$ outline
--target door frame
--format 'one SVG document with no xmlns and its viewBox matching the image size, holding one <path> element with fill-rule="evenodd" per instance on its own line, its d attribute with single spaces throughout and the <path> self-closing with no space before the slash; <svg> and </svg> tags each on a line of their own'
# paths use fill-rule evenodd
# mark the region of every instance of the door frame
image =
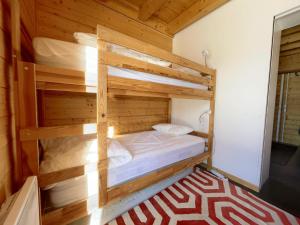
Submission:
<svg viewBox="0 0 300 225">
<path fill-rule="evenodd" d="M 300 6 L 294 8 L 284 12 L 274 17 L 273 28 L 272 51 L 271 56 L 270 67 L 269 80 L 267 101 L 266 110 L 265 126 L 264 135 L 262 157 L 261 171 L 260 184 L 260 189 L 269 176 L 270 161 L 272 140 L 273 129 L 276 94 L 277 79 L 278 75 L 279 61 L 280 52 L 281 34 L 282 30 L 290 28 L 300 24 Z"/>
</svg>

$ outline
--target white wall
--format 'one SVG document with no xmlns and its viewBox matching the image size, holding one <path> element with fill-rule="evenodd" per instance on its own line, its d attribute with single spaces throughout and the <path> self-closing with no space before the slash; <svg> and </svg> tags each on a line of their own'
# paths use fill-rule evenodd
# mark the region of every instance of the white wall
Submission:
<svg viewBox="0 0 300 225">
<path fill-rule="evenodd" d="M 213 159 L 213 165 L 218 168 L 241 178 L 255 185 L 260 186 L 260 179 L 264 131 L 271 52 L 273 21 L 274 16 L 300 4 L 300 0 L 231 0 L 230 2 L 182 31 L 175 36 L 173 46 L 175 53 L 203 64 L 201 50 L 208 49 L 211 55 L 208 61 L 210 66 L 217 69 L 217 82 L 215 128 L 215 151 Z M 182 104 L 178 104 L 178 100 L 174 100 L 172 117 L 181 120 L 178 112 L 182 111 Z M 190 107 L 183 106 L 193 114 L 194 110 L 201 111 L 201 103 L 191 102 Z M 183 120 L 190 125 L 197 123 L 194 117 L 182 113 Z"/>
</svg>

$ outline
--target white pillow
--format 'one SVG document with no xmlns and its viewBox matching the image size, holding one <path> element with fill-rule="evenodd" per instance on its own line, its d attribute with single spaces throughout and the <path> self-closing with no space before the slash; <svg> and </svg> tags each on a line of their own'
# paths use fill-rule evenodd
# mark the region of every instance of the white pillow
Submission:
<svg viewBox="0 0 300 225">
<path fill-rule="evenodd" d="M 193 129 L 187 126 L 178 125 L 172 124 L 157 124 L 151 127 L 159 132 L 169 134 L 176 136 L 179 136 L 187 134 L 193 132 Z"/>
</svg>

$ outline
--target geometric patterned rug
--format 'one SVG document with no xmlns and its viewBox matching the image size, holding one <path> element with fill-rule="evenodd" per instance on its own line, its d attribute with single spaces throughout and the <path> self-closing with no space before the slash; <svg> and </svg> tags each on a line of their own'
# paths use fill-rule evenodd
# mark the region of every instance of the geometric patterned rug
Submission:
<svg viewBox="0 0 300 225">
<path fill-rule="evenodd" d="M 113 220 L 108 225 L 126 225 L 141 224 L 146 225 L 154 224 L 191 225 L 214 224 L 251 224 L 256 225 L 274 224 L 278 225 L 282 224 L 287 225 L 300 225 L 300 220 L 288 213 L 258 198 L 252 194 L 231 183 L 226 180 L 222 180 L 200 169 L 196 169 L 193 173 L 175 183 L 132 209 Z"/>
</svg>

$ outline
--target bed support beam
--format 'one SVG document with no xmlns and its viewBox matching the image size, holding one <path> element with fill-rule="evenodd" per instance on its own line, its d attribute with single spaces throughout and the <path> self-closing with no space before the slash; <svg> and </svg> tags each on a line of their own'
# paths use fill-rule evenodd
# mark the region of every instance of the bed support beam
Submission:
<svg viewBox="0 0 300 225">
<path fill-rule="evenodd" d="M 15 84 L 16 92 L 19 93 L 16 97 L 17 108 L 15 108 L 19 111 L 15 114 L 18 116 L 18 125 L 17 129 L 22 129 L 27 127 L 38 128 L 37 113 L 37 97 L 36 92 L 35 69 L 35 64 L 18 61 L 17 64 L 17 79 Z M 18 143 L 20 164 L 22 165 L 21 170 L 21 184 L 29 175 L 37 175 L 39 171 L 39 164 L 37 163 L 39 158 L 38 144 L 38 140 L 21 140 L 20 134 L 17 134 L 18 139 L 17 143 Z"/>
<path fill-rule="evenodd" d="M 209 121 L 208 140 L 208 151 L 210 155 L 210 156 L 207 161 L 207 169 L 210 170 L 212 169 L 212 161 L 213 149 L 214 131 L 214 122 L 215 110 L 215 106 L 216 84 L 216 72 L 215 70 L 211 76 L 211 79 L 213 83 L 213 86 L 211 87 L 212 95 L 210 99 L 210 110 L 211 112 L 209 117 Z"/>
<path fill-rule="evenodd" d="M 205 152 L 201 154 L 194 157 L 183 160 L 179 162 L 174 165 L 170 166 L 157 170 L 139 178 L 133 180 L 120 185 L 115 186 L 108 189 L 108 200 L 110 201 L 117 198 L 121 198 L 142 189 L 150 185 L 158 182 L 179 172 L 183 170 L 194 166 L 209 158 L 209 152 Z"/>
<path fill-rule="evenodd" d="M 105 52 L 104 56 L 103 61 L 104 64 L 116 67 L 127 69 L 129 69 L 142 72 L 154 74 L 170 78 L 177 79 L 185 81 L 204 85 L 208 86 L 212 86 L 213 84 L 210 79 L 198 76 L 193 75 L 186 72 L 182 72 L 168 67 L 165 67 L 153 64 L 136 59 L 125 56 L 111 52 Z"/>
<path fill-rule="evenodd" d="M 98 147 L 99 181 L 99 205 L 100 207 L 104 206 L 107 202 L 107 166 L 108 168 L 107 161 L 107 132 L 108 128 L 107 115 L 107 101 L 108 95 L 107 91 L 108 75 L 108 67 L 100 62 L 104 56 L 104 54 L 107 50 L 107 44 L 99 39 L 98 41 L 98 74 L 97 97 L 97 125 Z"/>
<path fill-rule="evenodd" d="M 201 73 L 207 75 L 212 75 L 214 72 L 214 70 L 205 66 L 196 63 L 192 61 L 171 53 L 171 52 L 162 49 L 134 38 L 131 37 L 116 31 L 100 25 L 97 25 L 98 37 L 103 41 L 110 43 L 119 45 L 130 49 L 162 59 L 181 66 L 190 68 L 200 72 Z"/>
</svg>

